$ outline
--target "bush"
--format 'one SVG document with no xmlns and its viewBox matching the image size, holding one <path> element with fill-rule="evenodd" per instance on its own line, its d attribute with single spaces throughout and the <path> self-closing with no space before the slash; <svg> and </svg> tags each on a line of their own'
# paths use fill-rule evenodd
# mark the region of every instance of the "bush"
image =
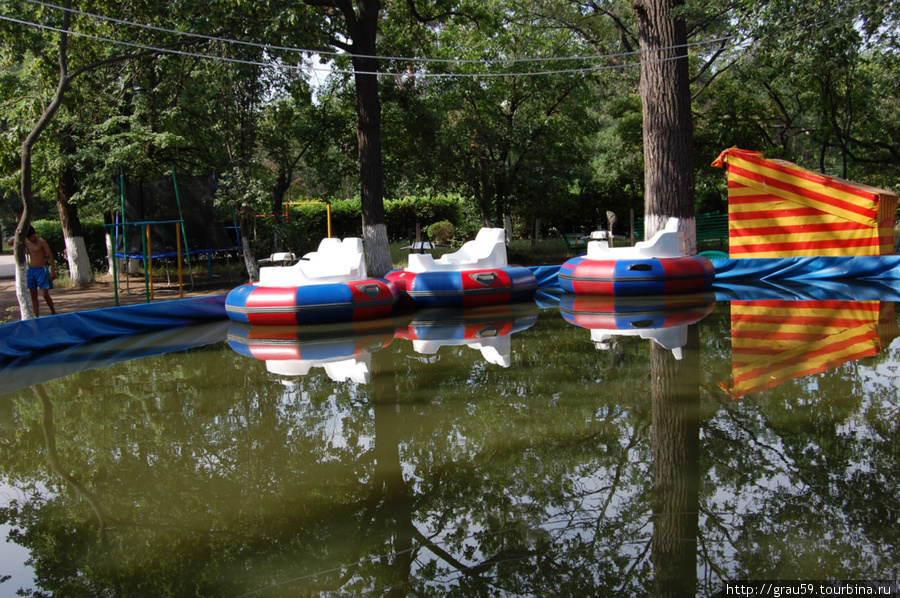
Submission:
<svg viewBox="0 0 900 598">
<path fill-rule="evenodd" d="M 447 244 L 453 237 L 455 232 L 455 228 L 452 223 L 445 220 L 430 225 L 427 229 L 428 236 L 431 241 L 437 244 Z"/>
</svg>

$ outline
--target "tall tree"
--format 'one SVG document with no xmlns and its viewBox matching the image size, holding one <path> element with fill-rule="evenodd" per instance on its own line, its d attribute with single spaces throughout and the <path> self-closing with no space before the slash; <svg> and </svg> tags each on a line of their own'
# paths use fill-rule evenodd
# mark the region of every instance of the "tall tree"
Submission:
<svg viewBox="0 0 900 598">
<path fill-rule="evenodd" d="M 54 88 L 47 103 L 42 103 L 42 111 L 22 140 L 20 152 L 20 193 L 22 200 L 22 211 L 16 230 L 14 240 L 16 267 L 16 288 L 22 320 L 33 318 L 34 314 L 26 284 L 25 234 L 33 218 L 35 199 L 33 176 L 33 154 L 37 141 L 48 128 L 62 106 L 67 93 L 77 78 L 107 65 L 158 53 L 161 49 L 119 53 L 117 48 L 89 46 L 80 49 L 81 65 L 70 70 L 70 38 L 73 16 L 71 0 L 65 0 L 62 7 L 46 7 L 46 15 L 41 9 L 32 7 L 24 12 L 36 21 L 29 21 L 40 27 L 46 27 L 53 32 L 37 36 L 24 33 L 25 25 L 16 23 L 7 42 L 7 50 L 20 59 L 23 53 L 21 42 L 24 37 L 40 41 L 35 50 L 43 53 L 41 57 L 49 62 L 54 55 L 57 63 Z M 173 46 L 196 43 L 196 39 L 182 40 L 167 44 Z M 58 36 L 55 52 L 47 41 L 53 34 Z M 39 22 L 42 16 L 52 24 L 45 25 Z M 51 9 L 61 9 L 61 17 L 57 11 Z"/>
<path fill-rule="evenodd" d="M 636 0 L 634 4 L 641 52 L 641 76 L 639 89 L 643 107 L 643 128 L 645 179 L 645 238 L 649 238 L 658 230 L 662 229 L 669 217 L 678 217 L 685 234 L 685 250 L 690 253 L 696 252 L 695 191 L 691 97 L 687 45 L 687 28 L 684 19 L 675 11 L 684 4 L 684 0 Z"/>
<path fill-rule="evenodd" d="M 357 104 L 357 129 L 363 237 L 366 245 L 366 256 L 367 268 L 370 275 L 381 276 L 392 268 L 384 211 L 384 183 L 382 163 L 381 110 L 377 74 L 379 67 L 376 44 L 381 7 L 381 0 L 319 0 L 305 0 L 306 4 L 321 8 L 323 16 L 329 23 L 333 33 L 330 42 L 333 46 L 352 55 Z"/>
</svg>

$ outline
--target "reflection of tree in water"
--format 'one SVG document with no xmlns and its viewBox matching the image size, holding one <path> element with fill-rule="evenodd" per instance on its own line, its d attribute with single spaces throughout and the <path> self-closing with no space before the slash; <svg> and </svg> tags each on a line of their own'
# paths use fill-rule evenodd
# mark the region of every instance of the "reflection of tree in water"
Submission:
<svg viewBox="0 0 900 598">
<path fill-rule="evenodd" d="M 700 428 L 699 339 L 696 327 L 691 327 L 688 336 L 688 344 L 684 347 L 682 360 L 675 360 L 671 352 L 655 344 L 651 348 L 651 390 L 653 413 L 651 444 L 653 451 L 653 534 L 651 559 L 654 566 L 655 596 L 676 597 L 692 597 L 696 595 L 697 583 L 697 550 L 699 507 L 699 485 L 700 463 L 699 442 Z"/>
<path fill-rule="evenodd" d="M 435 365 L 409 359 L 398 342 L 373 355 L 371 384 L 333 384 L 323 375 L 309 375 L 291 390 L 228 351 L 176 360 L 165 356 L 127 365 L 132 377 L 98 373 L 79 376 L 76 383 L 45 385 L 55 408 L 56 451 L 62 470 L 94 497 L 105 515 L 108 553 L 105 557 L 95 508 L 59 473 L 50 477 L 39 402 L 23 394 L 15 396 L 15 433 L 2 423 L 0 469 L 21 486 L 36 484 L 49 490 L 6 511 L 35 558 L 35 568 L 44 590 L 66 596 L 86 587 L 113 594 L 117 577 L 125 595 L 321 595 L 334 594 L 585 595 L 679 595 L 712 594 L 721 579 L 775 576 L 789 565 L 844 558 L 846 571 L 870 578 L 890 564 L 890 552 L 872 555 L 871 546 L 896 547 L 896 531 L 878 523 L 894 516 L 896 483 L 879 478 L 897 470 L 897 449 L 890 441 L 899 421 L 889 387 L 866 404 L 844 398 L 850 388 L 835 380 L 835 391 L 768 393 L 765 400 L 715 403 L 688 372 L 700 368 L 696 338 L 680 363 L 640 342 L 628 346 L 630 356 L 610 376 L 592 344 L 552 322 L 520 334 L 551 337 L 552 343 L 515 342 L 514 364 L 508 371 L 484 366 L 472 351 L 447 351 Z M 845 548 L 813 535 L 844 519 L 861 535 Z M 815 425 L 792 425 L 791 414 L 806 408 Z M 780 539 L 790 537 L 812 543 L 800 548 Z M 697 581 L 698 564 L 713 577 Z M 213 392 L 198 391 L 212 380 Z"/>
<path fill-rule="evenodd" d="M 884 354 L 841 365 L 818 376 L 788 381 L 771 390 L 736 402 L 726 398 L 718 412 L 707 424 L 703 453 L 710 456 L 708 480 L 711 485 L 706 533 L 722 544 L 709 543 L 710 560 L 722 563 L 722 576 L 744 578 L 749 570 L 759 579 L 787 578 L 791 571 L 807 571 L 809 578 L 861 579 L 896 578 L 900 568 L 893 556 L 900 542 L 897 526 L 900 456 L 895 439 L 900 431 L 900 407 L 896 393 L 896 376 L 873 384 L 866 375 L 886 363 L 897 363 L 900 357 L 896 348 Z"/>
</svg>

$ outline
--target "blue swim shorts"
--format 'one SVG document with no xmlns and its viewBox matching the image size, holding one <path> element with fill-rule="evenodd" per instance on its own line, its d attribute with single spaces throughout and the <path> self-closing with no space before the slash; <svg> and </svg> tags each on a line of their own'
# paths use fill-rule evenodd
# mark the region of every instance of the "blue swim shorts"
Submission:
<svg viewBox="0 0 900 598">
<path fill-rule="evenodd" d="M 53 283 L 51 279 L 49 267 L 29 267 L 27 271 L 27 287 L 30 289 L 35 289 L 48 290 L 53 289 Z"/>
</svg>

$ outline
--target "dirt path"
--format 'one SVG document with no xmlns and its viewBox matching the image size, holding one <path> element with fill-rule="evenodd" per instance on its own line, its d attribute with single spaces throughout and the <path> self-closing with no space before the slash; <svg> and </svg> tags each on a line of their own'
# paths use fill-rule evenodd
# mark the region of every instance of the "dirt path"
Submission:
<svg viewBox="0 0 900 598">
<path fill-rule="evenodd" d="M 104 277 L 91 285 L 83 287 L 54 288 L 50 293 L 58 313 L 76 312 L 115 306 L 116 302 L 114 288 L 111 277 Z M 192 289 L 186 282 L 184 293 L 185 298 L 225 294 L 241 282 L 230 282 L 225 278 L 201 279 L 195 278 Z M 0 279 L 0 323 L 19 319 L 14 279 Z M 120 280 L 119 306 L 147 303 L 143 278 L 136 277 L 129 280 L 130 293 L 126 290 L 124 282 Z M 159 280 L 154 287 L 152 302 L 167 301 L 179 298 L 177 283 L 166 289 L 166 280 Z M 39 293 L 40 311 L 42 316 L 49 315 L 49 311 Z"/>
</svg>

